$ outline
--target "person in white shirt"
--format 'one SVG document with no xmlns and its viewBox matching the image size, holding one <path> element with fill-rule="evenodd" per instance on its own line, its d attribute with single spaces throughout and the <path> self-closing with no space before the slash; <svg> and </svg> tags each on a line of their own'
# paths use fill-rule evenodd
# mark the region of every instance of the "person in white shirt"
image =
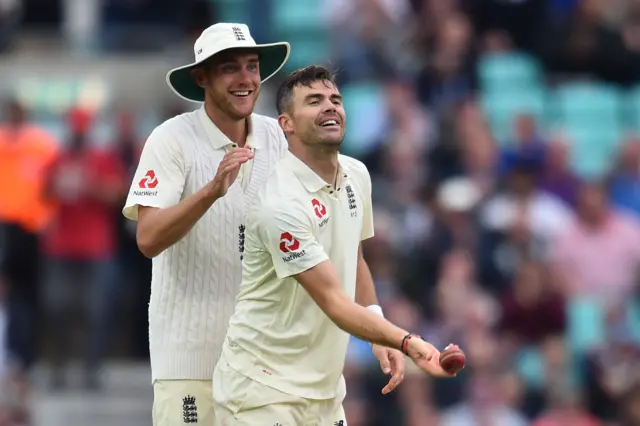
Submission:
<svg viewBox="0 0 640 426">
<path fill-rule="evenodd" d="M 123 212 L 126 217 L 137 221 L 137 242 L 142 253 L 153 259 L 149 323 L 150 354 L 154 395 L 153 417 L 155 426 L 173 426 L 186 423 L 213 425 L 211 380 L 220 352 L 241 279 L 241 263 L 244 247 L 245 213 L 269 175 L 287 150 L 286 140 L 276 120 L 252 113 L 263 82 L 274 75 L 285 63 L 291 50 L 288 43 L 256 45 L 246 25 L 222 23 L 207 28 L 194 44 L 195 62 L 168 72 L 167 81 L 174 93 L 187 100 L 205 103 L 200 109 L 168 120 L 155 129 L 146 142 Z"/>
<path fill-rule="evenodd" d="M 370 175 L 363 163 L 338 153 L 345 133 L 345 115 L 340 94 L 330 72 L 325 67 L 311 66 L 291 74 L 281 85 L 277 97 L 280 126 L 288 137 L 289 151 L 271 176 L 247 215 L 242 281 L 235 311 L 231 318 L 222 354 L 213 376 L 215 425 L 253 426 L 257 424 L 290 426 L 345 425 L 347 420 L 336 417 L 336 407 L 343 401 L 336 385 L 340 382 L 350 334 L 375 344 L 376 350 L 386 351 L 391 363 L 392 373 L 404 371 L 404 356 L 398 349 L 413 359 L 420 368 L 436 377 L 450 377 L 439 365 L 439 352 L 435 347 L 385 320 L 376 300 L 375 290 L 369 270 L 362 256 L 361 241 L 373 236 Z M 402 379 L 402 374 L 394 374 L 382 393 L 390 392 Z"/>
</svg>

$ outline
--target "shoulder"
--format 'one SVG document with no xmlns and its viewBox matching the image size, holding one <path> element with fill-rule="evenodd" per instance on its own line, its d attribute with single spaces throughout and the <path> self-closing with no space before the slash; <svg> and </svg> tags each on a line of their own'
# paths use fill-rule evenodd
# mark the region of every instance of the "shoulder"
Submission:
<svg viewBox="0 0 640 426">
<path fill-rule="evenodd" d="M 192 111 L 175 116 L 165 121 L 154 129 L 149 137 L 149 139 L 179 140 L 184 138 L 185 136 L 190 137 L 195 131 L 197 120 L 197 111 Z"/>
<path fill-rule="evenodd" d="M 349 175 L 354 177 L 363 183 L 370 184 L 370 175 L 368 170 L 364 163 L 352 157 L 345 155 L 339 154 L 339 160 L 340 164 L 345 170 Z"/>
<path fill-rule="evenodd" d="M 307 194 L 302 185 L 293 173 L 286 169 L 276 169 L 268 178 L 261 192 L 247 215 L 252 219 L 265 221 L 275 217 L 284 216 L 293 216 L 307 213 L 303 206 Z"/>
<path fill-rule="evenodd" d="M 252 124 L 254 127 L 254 135 L 262 140 L 269 148 L 281 151 L 288 149 L 288 145 L 284 134 L 279 125 L 277 120 L 273 118 L 257 114 L 252 114 Z"/>
<path fill-rule="evenodd" d="M 255 226 L 264 230 L 271 229 L 285 223 L 297 227 L 301 226 L 304 227 L 311 224 L 311 216 L 310 209 L 305 209 L 305 205 L 302 198 L 293 194 L 281 194 L 281 197 L 271 196 L 264 197 L 261 202 L 254 205 L 249 214 L 247 222 Z"/>
<path fill-rule="evenodd" d="M 258 114 L 252 114 L 251 118 L 252 118 L 254 125 L 270 131 L 280 130 L 280 128 L 277 120 L 271 117 L 266 116 Z"/>
<path fill-rule="evenodd" d="M 183 152 L 188 145 L 187 141 L 195 140 L 196 130 L 196 122 L 197 118 L 196 111 L 177 115 L 167 120 L 155 128 L 148 137 L 144 145 L 143 150 L 154 149 L 154 150 L 174 152 Z"/>
</svg>

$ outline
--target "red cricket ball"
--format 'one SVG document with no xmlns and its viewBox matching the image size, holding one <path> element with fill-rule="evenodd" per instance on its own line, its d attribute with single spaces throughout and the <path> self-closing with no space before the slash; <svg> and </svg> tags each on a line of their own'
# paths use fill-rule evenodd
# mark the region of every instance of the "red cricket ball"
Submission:
<svg viewBox="0 0 640 426">
<path fill-rule="evenodd" d="M 439 362 L 441 367 L 447 372 L 453 374 L 457 373 L 462 370 L 465 366 L 465 356 L 463 351 L 458 347 L 454 345 L 449 345 L 444 351 L 440 353 Z"/>
</svg>

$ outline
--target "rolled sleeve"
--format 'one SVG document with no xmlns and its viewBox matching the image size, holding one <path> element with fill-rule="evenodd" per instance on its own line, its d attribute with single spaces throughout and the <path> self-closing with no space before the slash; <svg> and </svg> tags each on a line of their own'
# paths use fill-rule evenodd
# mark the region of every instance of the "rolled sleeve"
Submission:
<svg viewBox="0 0 640 426">
<path fill-rule="evenodd" d="M 167 134 L 160 129 L 156 129 L 149 137 L 143 149 L 138 167 L 131 185 L 123 212 L 124 216 L 132 220 L 138 220 L 138 206 L 145 206 L 163 208 L 173 206 L 180 201 L 185 183 L 185 160 L 179 142 L 171 135 Z"/>
<path fill-rule="evenodd" d="M 323 247 L 317 240 L 313 232 L 312 223 L 306 211 L 295 203 L 289 203 L 288 207 L 272 209 L 266 209 L 261 213 L 259 226 L 262 240 L 272 259 L 277 276 L 281 279 L 301 273 L 325 261 L 328 257 Z"/>
</svg>

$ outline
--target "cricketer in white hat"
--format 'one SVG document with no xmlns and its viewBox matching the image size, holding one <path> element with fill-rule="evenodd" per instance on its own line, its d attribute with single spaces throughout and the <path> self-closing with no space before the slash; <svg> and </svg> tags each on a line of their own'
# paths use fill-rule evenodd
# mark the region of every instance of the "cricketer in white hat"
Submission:
<svg viewBox="0 0 640 426">
<path fill-rule="evenodd" d="M 204 102 L 197 110 L 171 118 L 156 128 L 147 139 L 123 212 L 127 218 L 138 221 L 136 237 L 142 253 L 153 259 L 149 321 L 151 371 L 154 391 L 153 426 L 174 426 L 187 423 L 214 425 L 211 377 L 220 354 L 241 281 L 244 245 L 245 213 L 252 205 L 266 180 L 288 149 L 285 137 L 275 119 L 253 113 L 262 82 L 275 74 L 286 62 L 290 51 L 289 43 L 256 44 L 245 24 L 218 23 L 206 29 L 194 45 L 195 62 L 169 71 L 166 81 L 176 94 L 189 101 Z"/>
<path fill-rule="evenodd" d="M 290 45 L 286 42 L 282 42 L 267 44 L 257 44 L 250 34 L 249 29 L 246 25 L 242 24 L 219 23 L 207 28 L 197 40 L 194 45 L 195 59 L 193 63 L 176 68 L 168 72 L 166 79 L 169 86 L 177 95 L 189 101 L 204 102 L 205 98 L 204 88 L 199 85 L 193 75 L 193 71 L 210 58 L 219 53 L 233 49 L 243 49 L 257 52 L 260 59 L 259 65 L 261 82 L 265 82 L 279 71 L 285 64 L 290 54 Z"/>
</svg>

